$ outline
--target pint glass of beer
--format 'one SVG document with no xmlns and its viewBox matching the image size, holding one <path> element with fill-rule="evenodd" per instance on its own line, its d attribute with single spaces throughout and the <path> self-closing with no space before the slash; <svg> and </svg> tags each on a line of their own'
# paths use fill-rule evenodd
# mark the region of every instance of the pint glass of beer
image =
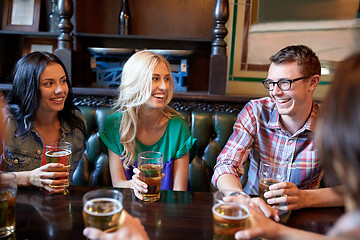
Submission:
<svg viewBox="0 0 360 240">
<path fill-rule="evenodd" d="M 246 229 L 250 227 L 250 214 L 249 210 L 250 196 L 243 192 L 235 192 L 230 190 L 228 191 L 218 191 L 214 193 L 214 203 L 212 208 L 213 220 L 214 231 L 213 240 L 233 240 L 236 232 L 242 230 Z"/>
<path fill-rule="evenodd" d="M 63 165 L 68 167 L 59 168 L 55 168 L 51 171 L 58 172 L 64 172 L 68 170 L 69 169 L 72 151 L 71 148 L 71 143 L 67 142 L 53 142 L 55 143 L 46 144 L 46 148 L 45 153 L 47 163 L 60 163 L 65 164 Z M 65 188 L 69 186 L 69 180 L 67 177 L 67 183 L 63 185 L 49 185 L 50 187 L 55 188 L 59 188 L 63 187 Z"/>
<path fill-rule="evenodd" d="M 163 166 L 163 154 L 159 152 L 153 151 L 145 151 L 147 152 L 142 152 L 138 154 L 138 167 L 140 171 L 139 179 L 147 184 L 148 188 L 148 193 L 140 193 L 143 197 L 143 201 L 156 201 L 160 199 L 160 193 L 162 176 Z"/>
<path fill-rule="evenodd" d="M 86 193 L 83 197 L 83 216 L 85 227 L 94 227 L 106 232 L 113 232 L 117 230 L 120 226 L 120 218 L 123 207 L 123 196 L 121 192 L 117 190 L 111 189 L 98 189 Z"/>
<path fill-rule="evenodd" d="M 11 173 L 4 172 L 0 172 L 0 216 L 1 214 L 0 221 L 0 238 L 8 236 L 13 233 L 15 229 L 16 195 L 17 191 L 16 178 L 15 174 Z"/>
<path fill-rule="evenodd" d="M 268 191 L 269 191 L 269 187 L 273 184 L 286 181 L 287 177 L 288 167 L 288 163 L 286 162 L 278 162 L 280 161 L 268 162 L 260 161 L 259 178 L 259 197 L 260 197 L 266 202 L 267 202 L 265 197 L 264 199 L 264 193 Z"/>
</svg>

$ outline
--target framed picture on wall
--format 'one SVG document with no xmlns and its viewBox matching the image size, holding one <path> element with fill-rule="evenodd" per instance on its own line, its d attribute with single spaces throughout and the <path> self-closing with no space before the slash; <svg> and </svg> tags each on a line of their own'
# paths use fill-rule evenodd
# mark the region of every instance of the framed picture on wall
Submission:
<svg viewBox="0 0 360 240">
<path fill-rule="evenodd" d="M 53 39 L 37 38 L 25 38 L 24 40 L 23 55 L 25 55 L 31 52 L 37 51 L 41 51 L 41 52 L 45 51 L 47 52 L 54 53 L 57 48 L 57 39 Z"/>
<path fill-rule="evenodd" d="M 26 31 L 35 32 L 39 31 L 40 10 L 41 0 L 4 0 L 4 7 L 2 27 L 3 30 L 20 31 Z"/>
</svg>

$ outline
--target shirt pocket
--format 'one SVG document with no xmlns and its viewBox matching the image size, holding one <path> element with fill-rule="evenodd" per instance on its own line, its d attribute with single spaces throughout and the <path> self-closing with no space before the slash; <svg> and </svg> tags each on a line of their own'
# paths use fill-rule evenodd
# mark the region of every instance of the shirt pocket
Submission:
<svg viewBox="0 0 360 240">
<path fill-rule="evenodd" d="M 8 148 L 5 150 L 5 154 L 4 159 L 7 165 L 7 167 L 6 165 L 8 171 L 25 171 L 32 170 L 41 166 L 41 159 L 43 157 L 38 155 L 38 154 L 18 149 L 12 149 Z"/>
</svg>

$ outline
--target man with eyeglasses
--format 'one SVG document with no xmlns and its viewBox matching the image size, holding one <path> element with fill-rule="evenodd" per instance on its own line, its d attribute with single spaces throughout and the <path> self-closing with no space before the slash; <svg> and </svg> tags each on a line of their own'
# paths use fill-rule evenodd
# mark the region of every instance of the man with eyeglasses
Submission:
<svg viewBox="0 0 360 240">
<path fill-rule="evenodd" d="M 259 179 L 259 161 L 273 162 L 282 161 L 289 163 L 289 168 L 287 181 L 271 185 L 270 190 L 264 195 L 268 204 L 279 210 L 293 210 L 308 207 L 343 206 L 343 198 L 332 188 L 319 188 L 323 173 L 319 162 L 316 148 L 314 143 L 313 134 L 315 120 L 319 110 L 319 105 L 313 101 L 313 93 L 320 81 L 321 67 L 319 59 L 311 49 L 303 45 L 292 45 L 282 49 L 270 58 L 271 62 L 268 72 L 268 78 L 261 82 L 269 92 L 270 97 L 253 100 L 248 103 L 240 113 L 234 125 L 232 134 L 217 160 L 212 181 L 218 189 L 242 190 L 252 195 L 258 195 Z M 250 161 L 247 184 L 243 187 L 239 181 L 244 172 L 243 165 L 245 161 Z M 337 190 L 342 191 L 342 187 L 338 185 Z"/>
</svg>

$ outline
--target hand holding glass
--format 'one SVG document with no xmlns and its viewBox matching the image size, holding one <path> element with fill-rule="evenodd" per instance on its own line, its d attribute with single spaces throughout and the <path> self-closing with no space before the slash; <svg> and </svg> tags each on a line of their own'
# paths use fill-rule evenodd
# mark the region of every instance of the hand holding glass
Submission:
<svg viewBox="0 0 360 240">
<path fill-rule="evenodd" d="M 259 197 L 260 197 L 266 202 L 267 202 L 265 196 L 264 198 L 264 193 L 266 193 L 271 185 L 281 182 L 285 182 L 287 178 L 288 167 L 288 163 L 286 162 L 273 162 L 269 163 L 264 161 L 260 161 L 259 178 Z"/>
<path fill-rule="evenodd" d="M 46 150 L 45 154 L 47 163 L 60 163 L 64 164 L 64 168 L 56 168 L 50 169 L 54 172 L 64 172 L 68 171 L 70 165 L 71 159 L 72 150 L 71 149 L 71 144 L 67 142 L 56 142 L 52 143 L 46 144 Z M 63 188 L 61 187 L 67 188 L 69 185 L 69 177 L 67 177 L 67 183 L 63 185 L 49 185 L 50 187 L 55 188 Z"/>
<path fill-rule="evenodd" d="M 143 197 L 143 201 L 156 201 L 160 199 L 160 194 L 162 177 L 163 165 L 163 154 L 159 152 L 151 151 L 145 151 L 147 152 L 142 152 L 138 154 L 138 167 L 140 171 L 139 178 L 142 181 L 146 183 L 148 187 L 148 191 L 145 193 L 140 193 Z"/>
<path fill-rule="evenodd" d="M 117 230 L 120 226 L 120 219 L 121 213 L 123 209 L 123 197 L 122 193 L 117 190 L 109 189 L 100 189 L 98 190 L 90 191 L 83 196 L 83 216 L 85 227 L 93 227 L 101 230 L 107 232 L 113 232 Z"/>
<path fill-rule="evenodd" d="M 250 215 L 249 210 L 250 196 L 243 192 L 235 192 L 230 190 L 228 191 L 218 191 L 214 193 L 214 203 L 212 209 L 214 225 L 214 235 L 213 240 L 233 240 L 236 232 L 242 230 L 246 229 L 250 227 L 249 217 Z"/>
</svg>

